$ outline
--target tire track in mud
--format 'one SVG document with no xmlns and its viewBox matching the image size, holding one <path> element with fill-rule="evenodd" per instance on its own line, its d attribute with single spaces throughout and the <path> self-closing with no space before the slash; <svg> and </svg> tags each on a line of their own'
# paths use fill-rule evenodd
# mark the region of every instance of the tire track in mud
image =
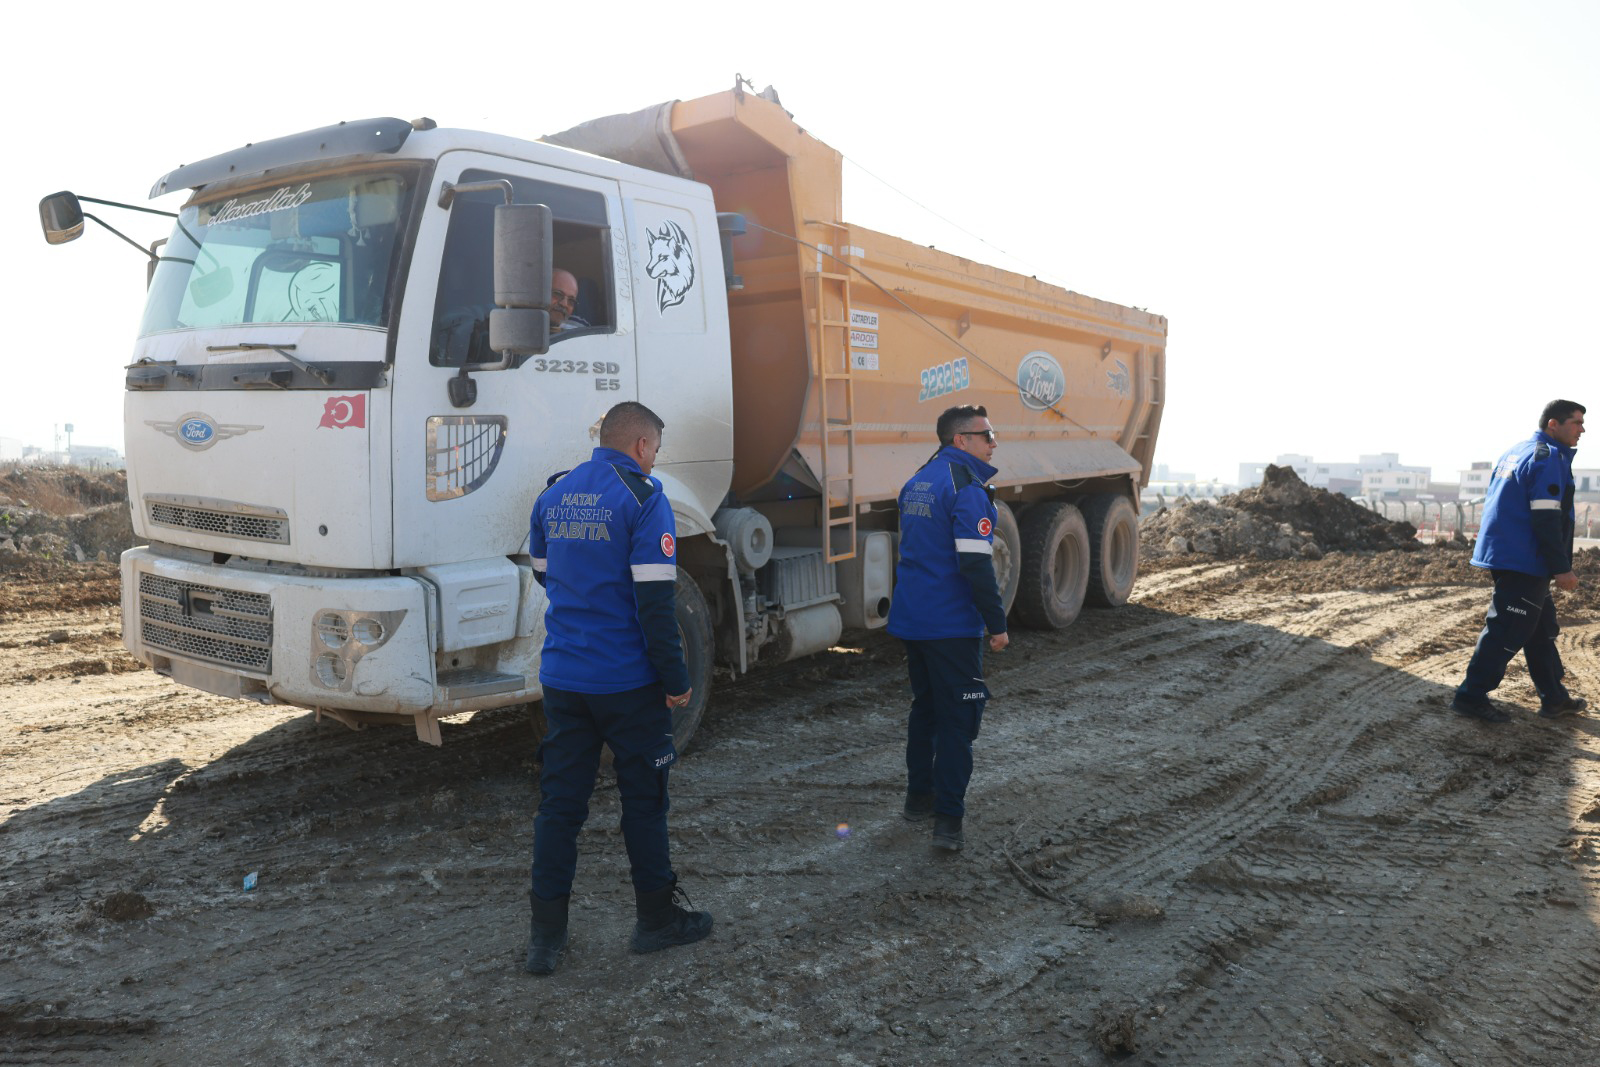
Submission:
<svg viewBox="0 0 1600 1067">
<path fill-rule="evenodd" d="M 1209 987 L 1187 995 L 1187 1009 L 1166 1013 L 1150 1030 L 1152 1053 L 1180 1062 L 1222 1062 L 1251 1048 L 1262 1032 L 1291 1033 L 1331 967 L 1358 966 L 1378 944 L 1406 932 L 1381 919 L 1389 909 L 1413 896 L 1451 898 L 1450 886 L 1439 871 L 1464 859 L 1488 863 L 1495 850 L 1475 844 L 1481 834 L 1483 791 L 1492 800 L 1520 794 L 1501 780 L 1471 793 L 1450 782 L 1403 810 L 1359 811 L 1348 824 L 1362 840 L 1355 845 L 1319 841 L 1284 854 L 1281 845 L 1297 841 L 1293 828 L 1266 828 L 1244 836 L 1244 843 L 1190 873 L 1186 887 L 1210 891 L 1225 900 L 1230 914 L 1306 914 L 1308 901 L 1351 919 L 1322 925 L 1306 924 L 1292 938 L 1248 939 L 1251 969 L 1274 976 L 1273 990 L 1265 1001 L 1230 988 L 1232 1026 L 1214 1020 L 1216 999 Z M 1464 724 L 1448 716 L 1428 714 L 1411 719 L 1370 724 L 1347 747 L 1330 778 L 1330 787 L 1309 795 L 1299 809 L 1319 817 L 1318 834 L 1332 835 L 1324 806 L 1359 805 L 1358 786 L 1384 774 L 1400 776 L 1410 754 L 1449 744 Z M 1427 998 L 1412 998 L 1415 976 L 1399 972 L 1391 976 L 1393 993 L 1386 1006 L 1407 1025 L 1428 1021 Z M 1570 1025 L 1594 1004 L 1593 987 L 1566 979 L 1553 1014 Z M 1415 941 L 1419 949 L 1453 944 L 1452 957 L 1465 960 L 1477 941 L 1453 936 L 1461 928 L 1447 912 L 1443 923 Z M 1353 1047 L 1404 1049 L 1391 1029 L 1364 1031 L 1352 1023 L 1343 1041 L 1355 1037 Z M 1583 975 L 1600 966 L 1600 951 L 1587 946 L 1561 954 L 1552 944 L 1552 957 L 1570 959 L 1570 970 Z M 1534 735 L 1532 759 L 1547 765 L 1558 749 Z M 1549 866 L 1531 849 L 1511 862 L 1514 867 Z M 1537 1044 L 1547 1052 L 1558 1051 L 1571 1033 Z M 1328 854 L 1338 856 L 1335 876 L 1328 876 Z M 1317 964 L 1310 971 L 1296 964 L 1301 955 Z M 1337 1004 L 1322 1001 L 1325 1012 L 1336 1017 Z M 1271 834 L 1272 848 L 1251 848 Z M 1300 996 L 1283 995 L 1301 984 L 1308 986 Z M 1516 815 L 1519 822 L 1536 815 L 1531 808 Z M 1558 961 L 1552 969 L 1563 977 L 1569 969 Z M 1506 754 L 1490 752 L 1479 759 L 1504 759 Z M 1424 813 L 1433 816 L 1412 831 Z M 1355 1013 L 1370 1023 L 1372 1012 Z M 1315 938 L 1311 952 L 1301 943 Z M 1378 854 L 1365 862 L 1361 851 Z M 1273 1005 L 1294 1004 L 1292 1012 Z M 1206 896 L 1186 901 L 1191 908 Z M 1323 995 L 1337 999 L 1338 989 Z"/>
<path fill-rule="evenodd" d="M 1269 782 L 1262 782 L 1260 760 L 1235 761 L 1224 773 L 1201 771 L 1205 784 L 1182 795 L 1154 786 L 1161 808 L 1172 810 L 1202 803 L 1213 809 L 1237 801 L 1237 809 L 1206 829 L 1208 842 L 1228 860 L 1234 851 L 1221 842 L 1254 836 L 1265 817 L 1312 809 L 1349 798 L 1358 783 L 1378 773 L 1396 773 L 1406 766 L 1407 749 L 1429 746 L 1434 727 L 1451 720 L 1435 714 L 1361 722 L 1365 710 L 1386 694 L 1424 688 L 1416 680 L 1389 670 L 1339 694 L 1342 699 L 1321 700 L 1332 722 L 1349 712 L 1355 728 L 1317 729 L 1303 717 L 1293 724 L 1298 732 L 1295 743 L 1321 755 L 1288 763 L 1276 762 Z M 1136 855 L 1127 862 L 1117 863 L 1116 854 L 1135 851 L 1145 840 L 1183 837 L 1193 846 L 1193 825 L 1175 826 L 1147 804 L 1108 823 L 1131 833 L 1128 841 L 1074 848 L 1069 861 L 1094 872 L 1062 886 L 1080 896 L 1113 889 L 1127 893 L 1158 887 L 1171 872 Z M 1215 860 L 1195 865 L 1190 881 L 1221 883 L 1232 891 L 1247 892 L 1265 906 L 1303 906 L 1308 899 L 1370 910 L 1387 903 L 1395 890 L 1388 886 L 1331 885 L 1314 874 L 1308 879 L 1252 876 L 1249 870 Z M 1259 1031 L 1260 1018 L 1248 1019 L 1214 1046 L 1184 1046 L 1177 1062 L 1224 1062 L 1229 1051 Z M 1308 703 L 1293 683 L 1280 687 L 1264 705 Z M 1192 768 L 1174 768 L 1162 776 L 1187 784 Z M 1359 637 L 1373 625 L 1361 620 L 1353 633 L 1337 634 L 1341 641 Z M 1163 1021 L 1170 1032 L 1183 1031 L 1182 1012 Z M 1273 974 L 1292 973 L 1292 960 L 1274 961 Z M 1331 953 L 1322 950 L 1315 957 L 1324 963 Z M 1451 619 L 1433 625 L 1450 626 Z M 1428 640 L 1425 632 L 1414 639 Z"/>
</svg>

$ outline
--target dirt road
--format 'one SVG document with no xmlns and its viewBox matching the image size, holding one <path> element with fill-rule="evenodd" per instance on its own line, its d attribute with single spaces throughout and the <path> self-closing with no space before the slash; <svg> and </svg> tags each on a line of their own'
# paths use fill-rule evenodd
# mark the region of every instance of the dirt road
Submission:
<svg viewBox="0 0 1600 1067">
<path fill-rule="evenodd" d="M 632 908 L 613 792 L 600 791 L 583 840 L 569 957 L 551 980 L 520 973 L 534 789 L 530 712 L 520 708 L 446 725 L 442 751 L 399 729 L 354 733 L 304 714 L 206 698 L 138 669 L 121 651 L 110 566 L 0 586 L 0 1063 L 966 1064 L 1045 1063 L 1532 1065 L 1600 1063 L 1600 718 L 1478 726 L 1445 708 L 1478 627 L 1487 587 L 1445 555 L 1388 553 L 1378 557 L 1176 568 L 1142 578 L 1135 606 L 1089 615 L 1063 634 L 1022 633 L 992 664 L 993 699 L 979 740 L 966 852 L 941 859 L 900 815 L 905 678 L 897 645 L 882 637 L 718 688 L 701 733 L 673 776 L 675 859 L 685 887 L 718 918 L 710 941 L 650 958 L 626 954 Z M 1600 614 L 1582 597 L 1565 601 L 1563 649 L 1576 690 L 1600 697 Z M 1530 710 L 1537 700 L 1518 667 L 1500 694 Z"/>
</svg>

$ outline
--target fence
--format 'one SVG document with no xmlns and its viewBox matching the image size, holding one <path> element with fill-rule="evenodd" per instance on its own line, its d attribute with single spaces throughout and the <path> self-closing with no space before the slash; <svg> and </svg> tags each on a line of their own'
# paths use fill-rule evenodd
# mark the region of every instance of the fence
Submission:
<svg viewBox="0 0 1600 1067">
<path fill-rule="evenodd" d="M 1426 539 L 1460 532 L 1467 536 L 1475 534 L 1480 523 L 1484 502 L 1481 498 L 1461 501 L 1431 501 L 1354 498 L 1356 502 L 1393 521 L 1407 521 L 1417 527 L 1420 537 Z M 1579 503 L 1575 505 L 1576 533 L 1579 537 L 1593 537 L 1597 519 L 1600 519 L 1600 507 L 1593 503 Z"/>
</svg>

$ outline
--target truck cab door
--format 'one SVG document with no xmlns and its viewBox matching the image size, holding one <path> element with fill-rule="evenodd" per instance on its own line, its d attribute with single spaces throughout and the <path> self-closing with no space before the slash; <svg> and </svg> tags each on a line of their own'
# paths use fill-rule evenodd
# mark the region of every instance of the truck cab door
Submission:
<svg viewBox="0 0 1600 1067">
<path fill-rule="evenodd" d="M 618 186 L 613 180 L 483 153 L 451 152 L 440 159 L 414 247 L 395 357 L 393 438 L 394 566 L 417 567 L 509 555 L 523 550 L 532 502 L 551 476 L 588 458 L 597 441 L 591 433 L 606 410 L 619 401 L 637 399 L 633 289 Z M 438 204 L 441 183 L 462 184 L 509 179 L 516 203 L 545 203 L 552 210 L 554 266 L 574 274 L 578 282 L 577 314 L 585 324 L 552 331 L 549 351 L 542 356 L 520 357 L 506 370 L 470 372 L 477 385 L 476 401 L 463 409 L 452 406 L 448 384 L 464 364 L 497 360 L 488 347 L 488 316 L 494 305 L 492 242 L 494 207 L 505 200 L 502 192 L 459 193 L 447 209 Z"/>
</svg>

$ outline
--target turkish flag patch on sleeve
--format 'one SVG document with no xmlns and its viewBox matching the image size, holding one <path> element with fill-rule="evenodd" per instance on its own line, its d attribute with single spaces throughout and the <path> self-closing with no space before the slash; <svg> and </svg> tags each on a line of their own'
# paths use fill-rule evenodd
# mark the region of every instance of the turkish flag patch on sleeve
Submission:
<svg viewBox="0 0 1600 1067">
<path fill-rule="evenodd" d="M 669 558 L 673 556 L 675 551 L 675 539 L 671 533 L 662 533 L 660 540 L 660 544 L 663 555 Z"/>
<path fill-rule="evenodd" d="M 991 520 L 986 517 L 979 520 L 976 528 L 981 536 L 988 537 L 992 531 L 992 525 Z"/>
</svg>

